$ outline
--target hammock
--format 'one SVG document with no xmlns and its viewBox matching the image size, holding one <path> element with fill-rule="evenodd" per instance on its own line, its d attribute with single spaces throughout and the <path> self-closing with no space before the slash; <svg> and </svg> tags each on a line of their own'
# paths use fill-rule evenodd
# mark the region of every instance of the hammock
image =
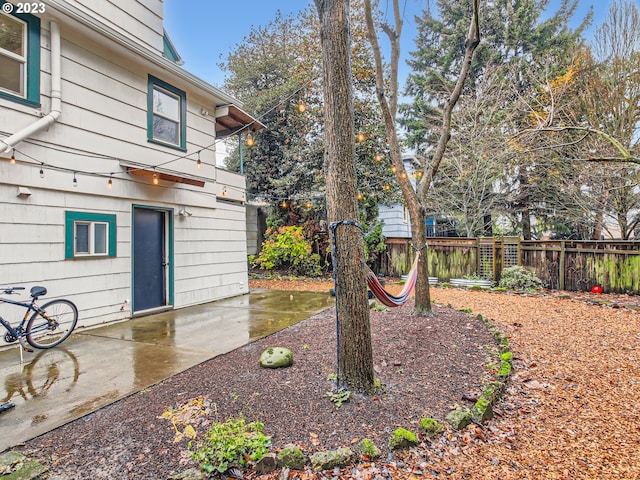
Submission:
<svg viewBox="0 0 640 480">
<path fill-rule="evenodd" d="M 374 272 L 369 269 L 367 276 L 367 283 L 370 290 L 377 299 L 384 305 L 388 307 L 398 307 L 403 305 L 408 301 L 414 290 L 417 279 L 417 267 L 419 256 L 419 251 L 414 260 L 406 282 L 401 292 L 396 296 L 392 295 L 386 291 Z"/>
</svg>

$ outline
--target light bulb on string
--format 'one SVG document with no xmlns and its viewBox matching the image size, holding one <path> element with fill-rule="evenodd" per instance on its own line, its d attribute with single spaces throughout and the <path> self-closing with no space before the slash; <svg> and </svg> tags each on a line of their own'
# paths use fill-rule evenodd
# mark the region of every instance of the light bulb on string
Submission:
<svg viewBox="0 0 640 480">
<path fill-rule="evenodd" d="M 363 142 L 365 139 L 366 138 L 364 133 L 358 133 L 356 136 L 356 141 L 359 142 Z"/>
<path fill-rule="evenodd" d="M 11 159 L 10 157 L 10 162 L 11 164 L 15 164 L 16 162 L 15 156 L 15 152 L 12 152 Z"/>
<path fill-rule="evenodd" d="M 112 173 L 108 181 L 107 185 L 109 189 L 111 189 L 113 185 L 112 176 L 113 175 Z"/>
<path fill-rule="evenodd" d="M 155 167 L 154 170 L 152 177 L 152 182 L 154 185 L 158 185 L 159 182 L 157 173 L 155 171 Z"/>
<path fill-rule="evenodd" d="M 391 169 L 392 172 L 395 173 L 396 173 L 397 169 L 396 166 L 392 166 Z"/>
<path fill-rule="evenodd" d="M 382 160 L 382 156 L 380 154 L 376 154 L 375 157 L 375 161 L 377 162 L 381 162 Z"/>
<path fill-rule="evenodd" d="M 201 167 L 201 162 L 202 164 L 200 157 L 200 151 L 197 152 L 198 157 L 196 162 L 196 166 L 199 170 Z"/>
<path fill-rule="evenodd" d="M 357 196 L 357 198 L 359 201 L 363 199 L 363 195 L 362 193 L 358 193 Z"/>
<path fill-rule="evenodd" d="M 312 207 L 312 203 L 309 201 L 306 202 L 306 207 L 307 209 L 311 209 Z"/>
<path fill-rule="evenodd" d="M 76 172 L 74 172 L 73 177 L 73 186 L 76 187 L 78 186 L 78 182 L 76 176 Z"/>
<path fill-rule="evenodd" d="M 251 147 L 252 146 L 255 144 L 255 140 L 251 133 L 250 132 L 247 136 L 246 142 L 247 146 Z"/>
<path fill-rule="evenodd" d="M 301 100 L 298 104 L 297 109 L 299 113 L 304 113 L 306 110 L 306 106 L 304 102 L 302 101 Z"/>
<path fill-rule="evenodd" d="M 44 178 L 44 168 L 43 170 L 44 163 L 42 163 L 39 171 L 40 178 Z"/>
</svg>

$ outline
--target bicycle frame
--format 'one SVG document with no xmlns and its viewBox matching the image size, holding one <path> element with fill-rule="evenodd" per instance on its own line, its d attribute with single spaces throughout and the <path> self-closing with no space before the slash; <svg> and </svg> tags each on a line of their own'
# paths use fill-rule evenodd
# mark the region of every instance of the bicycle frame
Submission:
<svg viewBox="0 0 640 480">
<path fill-rule="evenodd" d="M 25 307 L 26 309 L 24 316 L 20 323 L 16 328 L 12 327 L 10 323 L 0 316 L 0 322 L 10 334 L 18 340 L 24 351 L 34 351 L 25 345 L 24 338 L 26 335 L 24 331 L 24 326 L 32 311 L 33 312 L 40 312 L 48 321 L 49 319 L 46 315 L 35 303 L 35 298 L 30 302 L 23 302 L 4 298 L 0 298 L 0 303 L 8 303 L 13 305 Z"/>
</svg>

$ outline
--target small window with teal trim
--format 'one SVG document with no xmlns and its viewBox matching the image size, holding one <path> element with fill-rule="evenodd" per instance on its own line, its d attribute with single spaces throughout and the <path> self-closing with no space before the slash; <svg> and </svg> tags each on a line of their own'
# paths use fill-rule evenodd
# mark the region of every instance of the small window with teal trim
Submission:
<svg viewBox="0 0 640 480">
<path fill-rule="evenodd" d="M 40 88 L 40 19 L 30 14 L 16 13 L 8 13 L 16 9 L 2 8 L 0 12 L 0 97 L 28 105 L 39 106 Z M 4 7 L 8 2 L 0 0 L 0 7 Z"/>
<path fill-rule="evenodd" d="M 186 93 L 150 75 L 148 83 L 148 141 L 158 143 L 186 151 Z"/>
<path fill-rule="evenodd" d="M 116 257 L 116 215 L 81 212 L 71 212 L 67 211 L 65 214 L 65 258 L 108 257 Z"/>
</svg>

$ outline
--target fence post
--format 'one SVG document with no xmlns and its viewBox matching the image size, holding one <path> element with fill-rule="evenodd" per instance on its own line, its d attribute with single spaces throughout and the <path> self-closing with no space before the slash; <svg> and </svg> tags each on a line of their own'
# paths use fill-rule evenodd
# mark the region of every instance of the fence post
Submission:
<svg viewBox="0 0 640 480">
<path fill-rule="evenodd" d="M 564 290 L 565 288 L 565 240 L 560 240 L 559 266 L 559 270 L 558 274 L 559 278 L 559 290 Z"/>
<path fill-rule="evenodd" d="M 480 237 L 476 237 L 476 275 L 480 275 L 481 269 L 481 254 Z"/>
</svg>

